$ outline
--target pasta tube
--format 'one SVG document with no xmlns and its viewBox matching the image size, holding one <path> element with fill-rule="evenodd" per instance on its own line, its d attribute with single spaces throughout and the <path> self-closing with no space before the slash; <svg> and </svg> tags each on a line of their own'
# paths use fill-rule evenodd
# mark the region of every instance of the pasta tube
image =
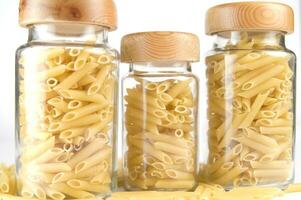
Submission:
<svg viewBox="0 0 301 200">
<path fill-rule="evenodd" d="M 20 185 L 20 194 L 27 198 L 63 200 L 64 199 L 94 199 L 100 195 L 106 195 L 111 189 L 112 181 L 113 153 L 114 111 L 116 93 L 115 58 L 110 52 L 96 52 L 89 48 L 59 48 L 54 47 L 32 53 L 28 56 L 21 56 L 25 63 L 33 63 L 29 68 L 21 64 L 20 70 L 25 72 L 21 78 L 20 99 L 19 109 L 22 111 L 19 117 L 20 121 L 20 167 L 18 174 Z M 3 174 L 0 167 L 0 192 L 9 193 L 14 190 L 14 185 L 8 172 Z M 95 174 L 106 174 L 106 180 L 93 183 L 87 182 L 95 178 Z M 101 93 L 110 87 L 110 95 Z M 39 58 L 36 67 L 34 58 Z M 33 81 L 30 76 L 37 76 Z M 35 95 L 27 95 L 32 93 L 32 87 Z M 107 57 L 106 64 L 102 64 Z M 77 185 L 82 183 L 81 188 Z"/>
<path fill-rule="evenodd" d="M 194 187 L 196 183 L 196 134 L 196 98 L 193 93 L 193 87 L 194 81 L 191 77 L 184 80 L 178 80 L 170 79 L 163 81 L 146 81 L 137 78 L 135 87 L 125 89 L 127 94 L 124 98 L 125 108 L 125 116 L 124 127 L 127 137 L 127 148 L 126 156 L 124 160 L 126 164 L 124 181 L 125 185 L 128 189 L 140 189 L 144 190 L 161 189 L 188 190 Z"/>
<path fill-rule="evenodd" d="M 234 186 L 240 186 L 278 184 L 284 184 L 292 179 L 293 165 L 292 155 L 293 147 L 294 116 L 293 115 L 293 90 L 294 78 L 292 72 L 293 70 L 290 65 L 294 62 L 292 56 L 285 52 L 277 54 L 263 50 L 256 50 L 259 45 L 266 43 L 261 39 L 262 33 L 242 33 L 242 38 L 233 46 L 228 48 L 251 49 L 255 50 L 235 50 L 211 56 L 207 58 L 208 101 L 209 141 L 209 155 L 208 164 L 201 173 L 205 173 L 207 182 L 222 184 L 225 188 L 230 188 Z M 233 152 L 232 148 L 238 145 L 240 145 L 240 151 Z"/>
</svg>

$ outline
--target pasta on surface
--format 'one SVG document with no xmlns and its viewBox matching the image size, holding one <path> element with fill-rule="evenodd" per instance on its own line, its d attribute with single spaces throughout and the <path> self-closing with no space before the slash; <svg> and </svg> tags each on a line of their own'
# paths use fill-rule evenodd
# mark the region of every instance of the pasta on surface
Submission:
<svg viewBox="0 0 301 200">
<path fill-rule="evenodd" d="M 194 192 L 162 192 L 158 191 L 140 192 L 121 192 L 113 193 L 112 196 L 107 200 L 202 200 L 239 200 L 243 199 L 248 200 L 272 200 L 278 197 L 285 195 L 285 194 L 281 189 L 277 188 L 261 188 L 257 187 L 237 188 L 227 192 L 221 185 L 200 183 L 197 188 Z"/>
<path fill-rule="evenodd" d="M 7 194 L 15 194 L 16 192 L 16 183 L 15 170 L 15 166 L 12 166 L 8 167 L 3 164 L 0 163 L 0 193 Z"/>
</svg>

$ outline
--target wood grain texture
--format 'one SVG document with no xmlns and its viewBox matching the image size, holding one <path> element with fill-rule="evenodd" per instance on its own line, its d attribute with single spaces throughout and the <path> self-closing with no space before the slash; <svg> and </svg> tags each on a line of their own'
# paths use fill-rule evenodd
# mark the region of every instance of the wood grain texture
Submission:
<svg viewBox="0 0 301 200">
<path fill-rule="evenodd" d="M 19 9 L 19 22 L 21 26 L 26 27 L 35 24 L 53 23 L 66 22 L 70 22 L 86 24 L 105 26 L 114 31 L 117 27 L 117 14 L 116 7 L 113 0 L 20 0 Z"/>
<path fill-rule="evenodd" d="M 195 35 L 190 33 L 176 32 L 143 32 L 141 33 L 135 33 L 124 36 L 122 40 L 121 47 L 121 61 L 129 63 L 134 62 L 145 62 L 168 61 L 186 61 L 195 62 L 199 61 L 200 52 L 199 41 L 198 37 Z"/>
<path fill-rule="evenodd" d="M 292 8 L 287 5 L 278 3 L 266 2 L 241 2 L 239 3 L 234 3 L 219 5 L 212 8 L 208 10 L 206 18 L 206 34 L 211 35 L 219 32 L 232 31 L 280 31 L 286 33 L 292 33 L 294 30 L 294 14 Z"/>
</svg>

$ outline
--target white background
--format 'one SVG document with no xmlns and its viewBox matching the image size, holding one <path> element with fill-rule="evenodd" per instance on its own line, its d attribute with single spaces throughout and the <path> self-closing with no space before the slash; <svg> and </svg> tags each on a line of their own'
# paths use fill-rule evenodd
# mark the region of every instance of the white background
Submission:
<svg viewBox="0 0 301 200">
<path fill-rule="evenodd" d="M 229 0 L 115 0 L 118 10 L 119 27 L 117 31 L 110 33 L 109 37 L 111 46 L 119 49 L 121 37 L 127 33 L 143 31 L 160 30 L 166 30 L 190 32 L 197 34 L 200 38 L 201 44 L 201 53 L 202 61 L 194 66 L 193 70 L 201 78 L 200 97 L 201 102 L 200 111 L 200 144 L 207 142 L 202 139 L 205 134 L 206 124 L 205 114 L 206 108 L 206 98 L 205 94 L 206 88 L 204 75 L 205 67 L 203 60 L 207 51 L 211 50 L 212 42 L 212 38 L 204 35 L 204 25 L 205 13 L 208 8 L 214 5 L 221 3 L 230 2 Z M 27 41 L 27 30 L 23 29 L 18 26 L 18 0 L 0 0 L 0 98 L 0 162 L 5 162 L 9 164 L 14 163 L 14 95 L 15 91 L 14 78 L 14 59 L 15 49 Z M 286 3 L 293 7 L 295 11 L 296 29 L 295 33 L 287 37 L 287 47 L 296 52 L 297 56 L 300 56 L 301 36 L 300 29 L 300 0 L 273 0 L 276 1 Z M 300 107 L 297 107 L 297 138 L 296 142 L 297 146 L 296 155 L 296 180 L 301 182 L 301 150 L 299 133 L 301 128 L 301 114 Z M 124 75 L 128 69 L 126 65 L 121 65 L 121 75 Z M 298 99 L 301 99 L 301 81 L 298 82 Z M 300 77 L 301 71 L 298 69 Z M 290 199 L 300 199 L 298 197 Z"/>
</svg>

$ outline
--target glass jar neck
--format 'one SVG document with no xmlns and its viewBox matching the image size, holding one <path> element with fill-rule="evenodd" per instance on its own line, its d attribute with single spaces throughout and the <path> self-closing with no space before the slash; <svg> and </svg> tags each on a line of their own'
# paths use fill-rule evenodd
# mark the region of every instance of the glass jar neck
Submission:
<svg viewBox="0 0 301 200">
<path fill-rule="evenodd" d="M 235 31 L 231 31 L 227 32 L 224 32 L 216 34 L 216 38 L 214 44 L 214 49 L 217 50 L 241 49 L 259 49 L 257 50 L 266 49 L 272 49 L 274 50 L 285 49 L 285 34 L 281 32 L 272 31 L 268 32 L 255 32 Z"/>
<path fill-rule="evenodd" d="M 191 72 L 191 63 L 189 62 L 144 62 L 142 63 L 131 63 L 130 66 L 130 72 L 133 73 L 137 74 L 158 73 L 184 73 Z"/>
<path fill-rule="evenodd" d="M 44 24 L 34 25 L 29 28 L 28 42 L 32 42 L 55 43 L 76 43 L 89 45 L 106 44 L 108 41 L 108 28 L 100 26 L 92 25 L 80 24 L 76 24 L 61 23 L 57 24 Z"/>
</svg>

